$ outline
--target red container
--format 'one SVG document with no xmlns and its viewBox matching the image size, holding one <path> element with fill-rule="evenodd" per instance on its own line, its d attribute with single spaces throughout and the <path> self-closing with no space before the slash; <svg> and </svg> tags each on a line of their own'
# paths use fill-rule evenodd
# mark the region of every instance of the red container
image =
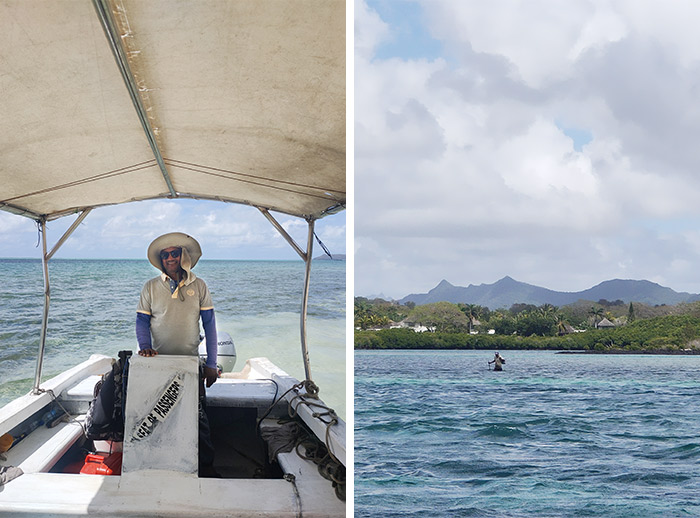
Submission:
<svg viewBox="0 0 700 518">
<path fill-rule="evenodd" d="M 113 475 L 121 475 L 122 456 L 122 452 L 116 452 L 111 454 L 104 453 L 88 454 L 85 460 L 85 462 L 80 472 L 82 474 Z"/>
</svg>

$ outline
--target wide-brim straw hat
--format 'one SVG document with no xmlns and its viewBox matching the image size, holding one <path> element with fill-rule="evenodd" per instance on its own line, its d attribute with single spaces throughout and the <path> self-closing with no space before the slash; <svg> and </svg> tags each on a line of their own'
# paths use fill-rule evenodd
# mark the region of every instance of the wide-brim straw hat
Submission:
<svg viewBox="0 0 700 518">
<path fill-rule="evenodd" d="M 188 269 L 194 267 L 202 254 L 200 245 L 194 238 L 186 234 L 179 232 L 174 232 L 162 235 L 155 239 L 148 247 L 147 255 L 150 262 L 153 266 L 162 271 L 162 263 L 160 257 L 160 252 L 164 249 L 172 247 L 180 247 L 186 250 L 190 260 L 190 264 Z"/>
</svg>

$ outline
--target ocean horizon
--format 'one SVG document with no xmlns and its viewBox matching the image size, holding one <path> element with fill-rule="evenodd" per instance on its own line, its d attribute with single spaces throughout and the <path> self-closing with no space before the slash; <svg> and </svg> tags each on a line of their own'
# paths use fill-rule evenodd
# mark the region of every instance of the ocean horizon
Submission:
<svg viewBox="0 0 700 518">
<path fill-rule="evenodd" d="M 207 258 L 201 258 L 197 263 L 208 262 L 219 262 L 223 261 L 230 262 L 284 262 L 305 263 L 300 259 L 229 259 Z M 148 264 L 148 259 L 142 258 L 75 258 L 53 257 L 49 260 L 49 264 L 58 261 L 141 261 Z M 35 261 L 41 263 L 41 257 L 0 257 L 0 261 Z M 345 262 L 345 259 L 331 259 L 326 256 L 316 256 L 311 261 Z M 345 254 L 336 254 L 340 256 Z"/>
</svg>

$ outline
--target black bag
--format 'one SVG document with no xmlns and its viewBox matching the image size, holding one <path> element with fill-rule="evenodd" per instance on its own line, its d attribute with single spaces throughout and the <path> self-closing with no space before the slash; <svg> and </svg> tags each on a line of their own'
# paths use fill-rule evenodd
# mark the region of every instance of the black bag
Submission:
<svg viewBox="0 0 700 518">
<path fill-rule="evenodd" d="M 104 440 L 123 441 L 124 433 L 124 416 L 125 408 L 129 361 L 132 351 L 119 351 L 119 360 L 113 364 L 111 371 L 103 376 L 101 380 L 95 385 L 94 396 L 87 413 L 85 431 L 87 439 L 94 440 Z"/>
</svg>

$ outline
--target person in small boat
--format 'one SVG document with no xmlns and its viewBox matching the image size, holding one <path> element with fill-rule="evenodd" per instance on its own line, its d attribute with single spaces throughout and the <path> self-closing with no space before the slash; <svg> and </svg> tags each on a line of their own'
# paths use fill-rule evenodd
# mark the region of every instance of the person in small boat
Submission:
<svg viewBox="0 0 700 518">
<path fill-rule="evenodd" d="M 493 360 L 488 362 L 490 364 L 494 364 L 494 370 L 497 371 L 502 371 L 502 364 L 506 363 L 505 362 L 505 359 L 498 353 L 500 352 L 496 352 Z"/>
<path fill-rule="evenodd" d="M 136 334 L 139 348 L 138 355 L 149 357 L 164 354 L 197 356 L 200 341 L 199 324 L 200 318 L 205 333 L 207 360 L 200 368 L 199 426 L 200 432 L 200 470 L 210 471 L 213 464 L 214 452 L 210 437 L 206 406 L 204 384 L 209 387 L 218 379 L 217 358 L 217 336 L 213 304 L 209 290 L 205 282 L 191 271 L 201 256 L 201 247 L 195 239 L 185 233 L 173 232 L 158 237 L 148 247 L 147 256 L 152 265 L 161 271 L 160 275 L 146 282 L 141 292 L 137 309 Z"/>
</svg>

